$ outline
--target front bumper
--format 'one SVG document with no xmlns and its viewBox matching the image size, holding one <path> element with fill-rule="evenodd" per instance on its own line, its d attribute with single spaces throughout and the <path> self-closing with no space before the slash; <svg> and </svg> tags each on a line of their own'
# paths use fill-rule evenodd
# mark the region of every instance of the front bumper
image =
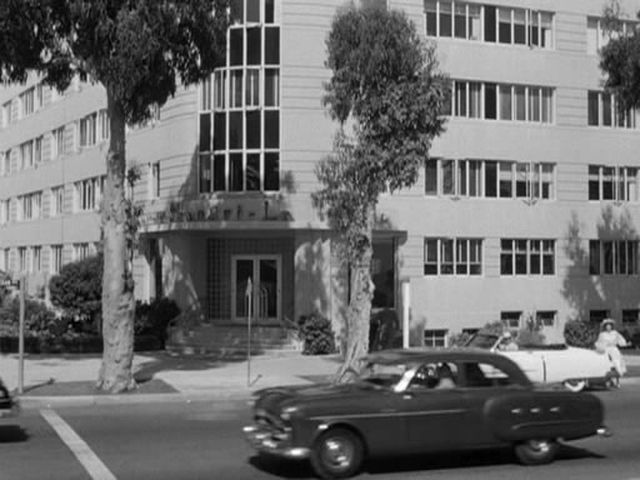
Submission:
<svg viewBox="0 0 640 480">
<path fill-rule="evenodd" d="M 267 428 L 256 425 L 253 425 L 242 428 L 245 436 L 250 445 L 258 451 L 289 459 L 304 459 L 309 457 L 310 451 L 308 448 L 292 446 L 287 435 L 277 434 Z"/>
</svg>

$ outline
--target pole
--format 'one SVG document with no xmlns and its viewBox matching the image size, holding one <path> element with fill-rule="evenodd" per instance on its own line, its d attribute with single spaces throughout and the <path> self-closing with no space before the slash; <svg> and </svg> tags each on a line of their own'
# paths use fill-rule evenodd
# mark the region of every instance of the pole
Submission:
<svg viewBox="0 0 640 480">
<path fill-rule="evenodd" d="M 251 386 L 251 329 L 253 296 L 252 294 L 253 290 L 252 281 L 249 277 L 247 284 L 246 292 L 247 302 L 247 329 L 248 333 L 247 340 L 247 387 Z"/>
<path fill-rule="evenodd" d="M 20 288 L 19 301 L 20 305 L 19 316 L 19 351 L 18 374 L 18 393 L 22 395 L 24 388 L 24 335 L 25 313 L 25 290 L 26 276 L 22 275 L 20 279 Z"/>
<path fill-rule="evenodd" d="M 410 283 L 407 281 L 402 284 L 402 293 L 403 315 L 403 348 L 409 348 L 409 344 L 410 312 Z"/>
</svg>

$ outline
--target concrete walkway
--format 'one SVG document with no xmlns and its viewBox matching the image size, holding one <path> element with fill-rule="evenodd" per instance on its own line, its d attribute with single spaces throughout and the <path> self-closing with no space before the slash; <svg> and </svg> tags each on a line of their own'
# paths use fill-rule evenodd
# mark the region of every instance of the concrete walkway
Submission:
<svg viewBox="0 0 640 480">
<path fill-rule="evenodd" d="M 101 361 L 100 355 L 27 355 L 24 362 L 24 393 L 21 397 L 22 405 L 76 404 L 161 401 L 178 401 L 202 399 L 237 399 L 248 398 L 252 391 L 271 386 L 314 383 L 335 373 L 340 363 L 339 355 L 317 356 L 306 356 L 296 353 L 279 356 L 253 356 L 250 363 L 245 359 L 227 361 L 205 356 L 174 356 L 164 352 L 151 352 L 134 355 L 134 370 L 136 378 L 141 382 L 152 379 L 160 380 L 172 388 L 176 393 L 133 394 L 90 396 L 42 396 L 28 393 L 39 386 L 47 384 L 63 384 L 67 382 L 92 382 L 96 380 Z M 18 356 L 14 354 L 0 355 L 0 374 L 10 391 L 14 391 L 18 385 Z M 624 355 L 628 366 L 635 367 L 636 373 L 640 365 L 640 355 Z M 640 383 L 640 377 L 623 378 L 623 383 Z"/>
</svg>

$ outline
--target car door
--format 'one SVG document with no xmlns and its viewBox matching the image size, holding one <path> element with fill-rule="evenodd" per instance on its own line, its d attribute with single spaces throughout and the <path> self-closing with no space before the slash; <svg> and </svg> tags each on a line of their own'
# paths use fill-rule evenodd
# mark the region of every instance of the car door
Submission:
<svg viewBox="0 0 640 480">
<path fill-rule="evenodd" d="M 450 449 L 459 445 L 464 439 L 466 435 L 465 419 L 466 411 L 465 399 L 464 395 L 454 382 L 446 388 L 439 388 L 438 379 L 421 377 L 430 368 L 435 368 L 435 365 L 423 365 L 417 369 L 415 377 L 405 391 L 398 393 L 399 409 L 402 413 L 406 434 L 407 452 L 418 452 Z"/>
<path fill-rule="evenodd" d="M 466 446 L 475 447 L 495 445 L 497 441 L 487 417 L 487 404 L 493 398 L 503 396 L 511 391 L 520 391 L 522 387 L 513 382 L 509 374 L 489 361 L 468 361 L 460 364 L 460 389 L 464 394 L 467 409 L 466 424 L 467 439 Z"/>
<path fill-rule="evenodd" d="M 498 351 L 498 353 L 507 357 L 514 361 L 524 372 L 531 381 L 535 383 L 545 383 L 547 380 L 547 375 L 543 352 L 538 350 L 533 350 L 521 349 L 523 350 L 509 351 Z"/>
</svg>

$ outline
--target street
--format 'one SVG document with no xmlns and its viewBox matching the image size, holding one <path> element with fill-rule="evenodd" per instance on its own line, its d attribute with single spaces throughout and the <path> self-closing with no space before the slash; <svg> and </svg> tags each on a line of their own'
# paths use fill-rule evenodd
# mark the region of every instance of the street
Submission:
<svg viewBox="0 0 640 480">
<path fill-rule="evenodd" d="M 221 400 L 216 402 L 162 403 L 60 408 L 25 410 L 19 418 L 12 421 L 3 420 L 0 426 L 0 478 L 21 480 L 150 479 L 225 479 L 313 478 L 308 464 L 259 460 L 242 438 L 241 428 L 248 420 L 248 409 L 241 401 Z M 571 443 L 563 448 L 557 461 L 553 464 L 539 467 L 524 467 L 516 464 L 509 451 L 481 452 L 388 460 L 367 465 L 359 478 L 385 479 L 552 479 L 640 479 L 640 459 L 638 443 L 640 436 L 640 384 L 632 384 L 617 391 L 597 392 L 606 404 L 607 422 L 615 434 L 609 439 L 593 438 Z"/>
</svg>

